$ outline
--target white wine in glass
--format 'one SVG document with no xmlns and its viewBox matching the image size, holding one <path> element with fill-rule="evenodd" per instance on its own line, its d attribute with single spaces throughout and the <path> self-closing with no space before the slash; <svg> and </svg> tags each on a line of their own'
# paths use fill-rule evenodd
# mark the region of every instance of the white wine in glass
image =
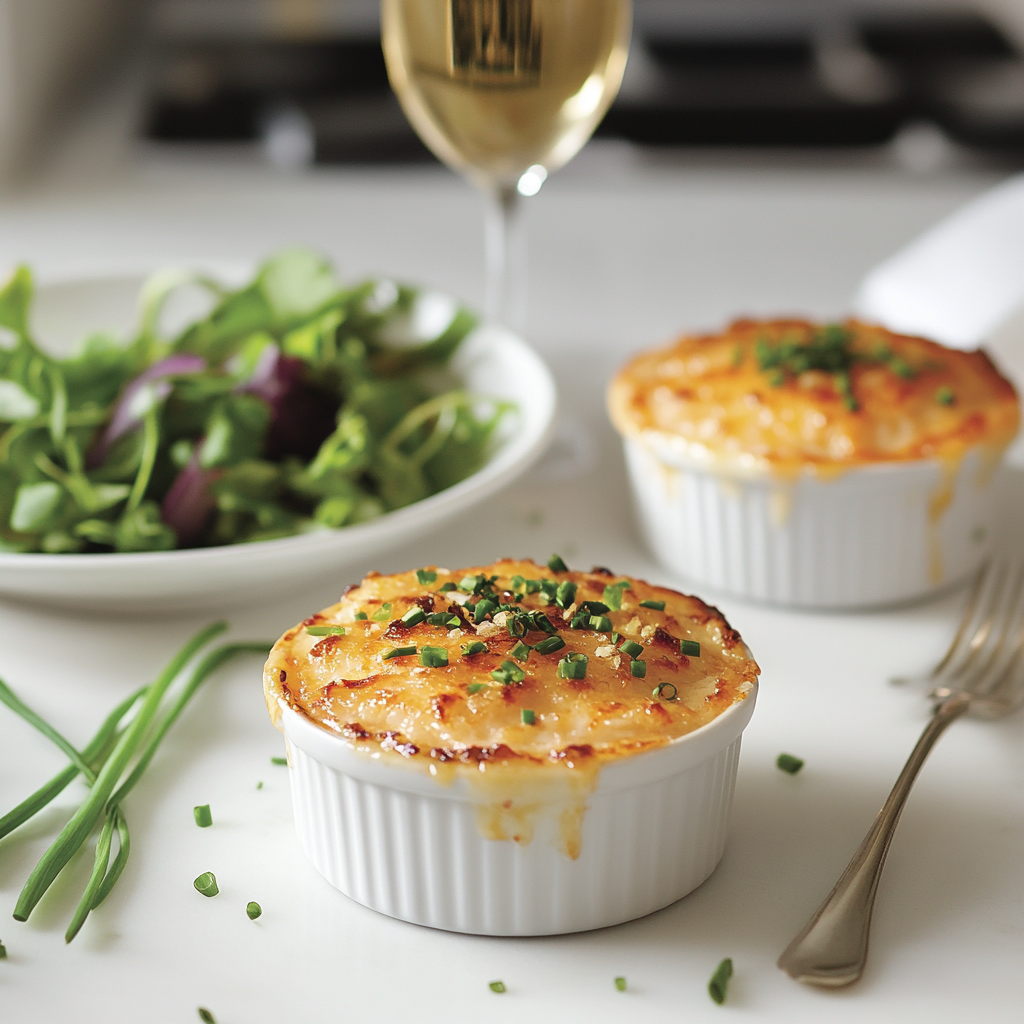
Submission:
<svg viewBox="0 0 1024 1024">
<path fill-rule="evenodd" d="M 433 153 L 492 197 L 488 236 L 487 313 L 501 323 L 517 318 L 509 254 L 518 196 L 536 194 L 547 175 L 570 160 L 589 138 L 618 91 L 625 66 L 631 27 L 631 0 L 382 0 L 383 45 L 390 81 L 410 122 Z"/>
</svg>

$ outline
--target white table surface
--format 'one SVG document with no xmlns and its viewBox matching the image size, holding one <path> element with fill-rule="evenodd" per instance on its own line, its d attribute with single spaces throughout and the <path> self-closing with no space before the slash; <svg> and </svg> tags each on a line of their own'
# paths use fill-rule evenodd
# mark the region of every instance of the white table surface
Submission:
<svg viewBox="0 0 1024 1024">
<path fill-rule="evenodd" d="M 775 958 L 831 886 L 867 828 L 925 721 L 928 703 L 917 689 L 889 685 L 888 676 L 928 666 L 948 642 L 963 594 L 902 610 L 858 615 L 793 614 L 718 598 L 764 668 L 759 705 L 744 742 L 729 846 L 719 869 L 696 893 L 646 920 L 589 934 L 529 940 L 470 938 L 394 922 L 350 902 L 319 877 L 299 853 L 291 825 L 287 770 L 269 762 L 284 750 L 263 709 L 258 660 L 241 661 L 209 683 L 180 721 L 126 808 L 134 836 L 130 864 L 113 893 L 69 947 L 62 934 L 90 867 L 77 859 L 24 925 L 9 918 L 21 884 L 67 813 L 74 786 L 48 812 L 0 843 L 0 936 L 9 954 L 0 964 L 0 1021 L 10 1024 L 59 1021 L 188 1022 L 206 1005 L 220 1024 L 399 1020 L 782 1021 L 1018 1021 L 1024 1006 L 1024 720 L 957 723 L 934 752 L 907 808 L 881 884 L 867 975 L 849 991 L 825 992 L 799 987 L 775 968 Z M 529 333 L 558 374 L 566 412 L 562 434 L 548 460 L 523 481 L 434 536 L 341 574 L 334 584 L 281 597 L 270 587 L 250 607 L 225 609 L 234 636 L 273 638 L 371 567 L 386 571 L 435 562 L 455 567 L 509 554 L 545 558 L 556 549 L 574 566 L 601 564 L 670 584 L 679 583 L 644 553 L 633 527 L 621 455 L 603 413 L 602 384 L 623 355 L 686 326 L 713 324 L 737 312 L 842 313 L 866 269 L 995 179 L 967 171 L 922 179 L 878 166 L 744 166 L 742 161 L 637 162 L 625 151 L 604 149 L 550 182 L 529 207 L 533 298 Z M 474 299 L 481 285 L 479 204 L 468 190 L 436 169 L 330 172 L 284 178 L 230 161 L 197 163 L 138 154 L 91 162 L 72 149 L 55 171 L 0 203 L 0 265 L 27 258 L 43 273 L 189 257 L 248 259 L 295 240 L 323 247 L 350 273 L 384 269 Z M 76 742 L 83 742 L 109 707 L 155 672 L 204 617 L 117 619 L 0 604 L 0 675 Z M 62 766 L 62 758 L 22 722 L 0 708 L 0 809 L 6 810 Z M 737 968 L 724 1008 L 710 1003 L 705 986 L 713 967 L 727 955 Z M 1010 478 L 1004 516 L 1012 532 L 1024 497 L 1023 473 Z M 215 871 L 222 892 L 212 901 L 195 893 L 191 880 L 205 869 Z M 806 769 L 792 778 L 773 767 L 780 750 L 806 758 Z M 192 806 L 211 804 L 214 827 L 195 828 Z M 244 913 L 253 898 L 265 911 L 255 924 Z M 497 977 L 509 987 L 501 996 L 486 988 Z M 627 976 L 629 992 L 614 991 L 614 976 Z"/>
</svg>

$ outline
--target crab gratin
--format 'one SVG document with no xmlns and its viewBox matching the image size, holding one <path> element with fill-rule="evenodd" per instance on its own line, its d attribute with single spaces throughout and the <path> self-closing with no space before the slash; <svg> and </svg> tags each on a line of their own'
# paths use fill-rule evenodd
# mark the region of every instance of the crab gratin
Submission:
<svg viewBox="0 0 1024 1024">
<path fill-rule="evenodd" d="M 856 321 L 824 326 L 795 318 L 764 321 L 738 320 L 720 334 L 683 337 L 670 347 L 639 355 L 617 374 L 609 389 L 609 409 L 616 428 L 627 438 L 654 434 L 669 438 L 674 448 L 705 464 L 774 472 L 785 477 L 808 470 L 826 476 L 860 464 L 934 459 L 956 465 L 970 448 L 983 446 L 995 461 L 1016 434 L 1020 420 L 1017 394 L 983 351 L 965 352 Z"/>
<path fill-rule="evenodd" d="M 531 561 L 508 560 L 456 571 L 433 567 L 390 576 L 372 574 L 346 591 L 340 602 L 285 633 L 272 650 L 264 672 L 265 693 L 272 718 L 279 723 L 282 707 L 299 713 L 367 755 L 419 767 L 446 783 L 463 776 L 482 793 L 481 831 L 490 838 L 529 841 L 534 826 L 530 809 L 547 802 L 551 786 L 577 798 L 562 816 L 563 847 L 570 856 L 577 856 L 584 795 L 594 789 L 601 764 L 660 747 L 706 724 L 753 690 L 759 670 L 741 639 L 717 610 L 695 598 L 601 569 L 572 573 L 556 556 L 546 568 Z"/>
</svg>

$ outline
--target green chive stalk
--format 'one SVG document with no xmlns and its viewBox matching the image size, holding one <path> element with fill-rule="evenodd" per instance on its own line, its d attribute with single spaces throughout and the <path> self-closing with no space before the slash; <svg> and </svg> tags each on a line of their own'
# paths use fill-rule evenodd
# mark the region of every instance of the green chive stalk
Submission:
<svg viewBox="0 0 1024 1024">
<path fill-rule="evenodd" d="M 13 916 L 20 921 L 25 921 L 56 877 L 83 843 L 102 814 L 114 788 L 156 717 L 160 703 L 168 688 L 186 664 L 202 646 L 227 628 L 227 623 L 219 622 L 206 627 L 193 637 L 177 654 L 156 681 L 148 688 L 142 705 L 133 720 L 121 735 L 114 749 L 100 771 L 87 797 L 57 838 L 44 854 L 26 882 L 17 902 Z"/>
</svg>

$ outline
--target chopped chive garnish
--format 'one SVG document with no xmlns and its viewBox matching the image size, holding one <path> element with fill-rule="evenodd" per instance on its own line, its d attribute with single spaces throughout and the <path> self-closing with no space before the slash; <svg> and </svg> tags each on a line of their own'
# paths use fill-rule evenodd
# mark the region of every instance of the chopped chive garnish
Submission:
<svg viewBox="0 0 1024 1024">
<path fill-rule="evenodd" d="M 630 665 L 631 676 L 638 678 L 643 678 L 646 676 L 647 668 L 646 662 L 642 660 L 631 660 Z"/>
<path fill-rule="evenodd" d="M 520 592 L 525 590 L 527 582 L 525 578 L 517 574 L 510 579 L 510 589 L 515 592 Z"/>
<path fill-rule="evenodd" d="M 417 606 L 412 606 L 401 616 L 400 620 L 405 626 L 410 627 L 420 624 L 425 620 L 426 615 L 422 609 Z"/>
<path fill-rule="evenodd" d="M 545 579 L 540 581 L 539 590 L 548 603 L 555 601 L 559 586 L 557 582 L 552 580 Z"/>
<path fill-rule="evenodd" d="M 478 576 L 470 576 L 466 575 L 458 584 L 458 589 L 462 590 L 469 593 L 473 593 L 477 587 L 478 583 L 484 577 Z"/>
<path fill-rule="evenodd" d="M 601 602 L 595 601 L 584 601 L 579 604 L 579 610 L 588 614 L 595 615 L 602 615 L 610 610 L 608 606 Z"/>
<path fill-rule="evenodd" d="M 531 614 L 531 621 L 538 631 L 544 632 L 552 636 L 557 633 L 557 629 L 546 614 L 538 611 Z"/>
<path fill-rule="evenodd" d="M 263 781 L 258 781 L 256 787 L 257 791 L 262 789 L 264 784 Z"/>
<path fill-rule="evenodd" d="M 562 678 L 579 680 L 585 678 L 587 670 L 588 659 L 586 655 L 576 652 L 569 652 L 558 664 L 557 675 Z"/>
<path fill-rule="evenodd" d="M 535 725 L 535 711 L 528 709 L 521 709 L 521 722 L 525 725 Z"/>
<path fill-rule="evenodd" d="M 447 593 L 453 591 L 457 589 L 457 585 L 451 582 L 446 582 L 439 588 L 440 592 Z"/>
<path fill-rule="evenodd" d="M 275 756 L 270 759 L 272 764 L 280 766 L 286 766 L 288 762 L 286 757 L 281 757 Z"/>
<path fill-rule="evenodd" d="M 194 881 L 194 886 L 198 892 L 207 897 L 212 897 L 218 894 L 219 890 L 215 876 L 212 872 L 204 872 L 197 877 Z"/>
<path fill-rule="evenodd" d="M 483 621 L 487 615 L 492 613 L 496 610 L 498 606 L 497 602 L 487 598 L 478 602 L 473 612 L 474 622 L 479 623 Z"/>
<path fill-rule="evenodd" d="M 642 654 L 644 650 L 642 645 L 634 641 L 626 639 L 619 646 L 619 650 L 634 659 L 638 658 Z"/>
<path fill-rule="evenodd" d="M 621 611 L 624 590 L 632 588 L 628 581 L 620 581 L 613 584 L 608 584 L 604 589 L 602 597 L 602 601 L 607 605 L 610 610 Z"/>
<path fill-rule="evenodd" d="M 677 700 L 678 695 L 678 690 L 672 683 L 661 683 L 652 690 L 652 696 L 669 702 Z M 671 691 L 669 694 L 667 691 Z"/>
<path fill-rule="evenodd" d="M 680 653 L 686 656 L 699 658 L 701 654 L 700 642 L 683 639 L 680 642 Z"/>
<path fill-rule="evenodd" d="M 564 581 L 557 588 L 555 599 L 556 604 L 561 608 L 565 609 L 573 603 L 577 590 L 577 585 L 571 581 Z"/>
<path fill-rule="evenodd" d="M 524 642 L 520 640 L 515 645 L 509 652 L 512 657 L 521 662 L 527 661 L 532 648 Z"/>
<path fill-rule="evenodd" d="M 369 620 L 367 615 L 364 611 L 360 611 L 354 614 L 355 620 L 364 621 Z"/>
<path fill-rule="evenodd" d="M 416 571 L 417 581 L 423 585 L 429 584 L 435 582 L 437 578 L 437 574 L 435 571 L 420 569 Z"/>
<path fill-rule="evenodd" d="M 246 913 L 250 920 L 255 920 L 261 916 L 262 910 L 261 906 L 256 901 L 250 901 L 246 907 Z"/>
<path fill-rule="evenodd" d="M 530 620 L 528 614 L 520 612 L 508 617 L 506 623 L 506 627 L 510 637 L 514 639 L 520 639 L 525 637 L 530 627 Z"/>
<path fill-rule="evenodd" d="M 644 600 L 639 602 L 639 606 L 641 607 L 658 611 L 663 611 L 665 607 L 665 602 L 657 600 Z"/>
<path fill-rule="evenodd" d="M 559 636 L 551 636 L 535 645 L 534 649 L 538 654 L 545 655 L 550 654 L 562 649 L 566 646 L 565 641 Z"/>
<path fill-rule="evenodd" d="M 613 632 L 611 635 L 611 640 L 613 644 L 618 644 L 622 638 L 621 634 L 617 632 Z"/>
<path fill-rule="evenodd" d="M 473 683 L 468 686 L 467 691 L 468 694 L 474 694 L 479 692 L 488 688 L 487 684 L 483 683 Z"/>
<path fill-rule="evenodd" d="M 487 645 L 480 641 L 473 641 L 461 646 L 461 653 L 463 657 L 470 657 L 487 651 Z"/>
<path fill-rule="evenodd" d="M 776 766 L 781 770 L 789 774 L 793 775 L 800 771 L 805 764 L 804 760 L 789 754 L 783 753 L 778 756 L 776 762 Z"/>
<path fill-rule="evenodd" d="M 420 664 L 426 667 L 436 668 L 447 667 L 449 663 L 448 650 L 442 647 L 431 646 L 425 645 L 420 651 Z"/>
<path fill-rule="evenodd" d="M 217 1024 L 213 1015 L 207 1008 L 199 1007 L 197 1012 L 200 1019 L 205 1024 Z"/>
<path fill-rule="evenodd" d="M 426 616 L 426 621 L 429 625 L 448 628 L 459 625 L 459 618 L 447 612 L 435 612 Z"/>
<path fill-rule="evenodd" d="M 380 609 L 372 614 L 371 619 L 378 622 L 388 620 L 390 616 L 392 606 L 388 601 L 382 604 Z"/>
<path fill-rule="evenodd" d="M 938 403 L 945 406 L 953 405 L 955 401 L 955 396 L 951 387 L 943 386 L 938 389 L 935 396 Z"/>
<path fill-rule="evenodd" d="M 306 628 L 306 633 L 312 636 L 345 635 L 345 627 L 339 626 L 311 626 Z"/>
<path fill-rule="evenodd" d="M 562 558 L 557 554 L 552 554 L 547 563 L 548 568 L 555 573 L 568 572 L 568 567 Z"/>
<path fill-rule="evenodd" d="M 609 617 L 601 615 L 594 615 L 590 617 L 589 622 L 591 629 L 600 632 L 606 632 L 611 630 L 612 623 Z"/>
<path fill-rule="evenodd" d="M 198 827 L 205 828 L 212 825 L 212 816 L 209 804 L 194 807 L 194 816 L 195 822 Z"/>
<path fill-rule="evenodd" d="M 570 628 L 575 629 L 585 629 L 589 628 L 590 620 L 590 616 L 584 613 L 577 613 L 573 618 L 570 625 Z"/>
<path fill-rule="evenodd" d="M 614 978 L 614 984 L 617 991 L 621 992 L 625 992 L 627 989 L 626 977 L 622 976 Z"/>
<path fill-rule="evenodd" d="M 417 647 L 413 645 L 403 647 L 393 648 L 383 654 L 383 661 L 415 654 L 417 653 Z"/>
<path fill-rule="evenodd" d="M 492 992 L 498 993 L 502 993 L 506 992 L 506 986 L 502 981 L 496 980 L 489 983 L 489 987 Z"/>
<path fill-rule="evenodd" d="M 5 945 L 0 941 L 0 960 L 7 958 L 7 953 Z"/>
<path fill-rule="evenodd" d="M 733 973 L 733 961 L 729 958 L 725 958 L 717 967 L 709 980 L 708 989 L 710 996 L 715 1003 L 721 1005 L 725 1001 L 728 983 Z"/>
<path fill-rule="evenodd" d="M 502 662 L 500 667 L 492 671 L 490 674 L 493 679 L 503 684 L 507 685 L 511 683 L 519 683 L 523 681 L 525 677 L 524 671 L 513 662 L 507 660 Z"/>
</svg>

